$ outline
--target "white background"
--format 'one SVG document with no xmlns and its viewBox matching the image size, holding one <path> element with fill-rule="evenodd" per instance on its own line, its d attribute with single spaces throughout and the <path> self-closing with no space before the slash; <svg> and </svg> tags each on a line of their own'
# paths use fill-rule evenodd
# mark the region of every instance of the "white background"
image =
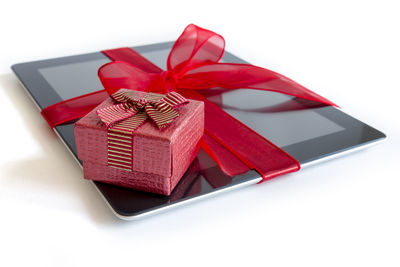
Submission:
<svg viewBox="0 0 400 267">
<path fill-rule="evenodd" d="M 247 265 L 282 266 L 400 266 L 400 176 L 398 170 L 400 163 L 399 91 L 400 67 L 400 8 L 395 1 L 230 1 L 133 1 L 36 1 L 2 1 L 0 19 L 0 116 L 1 120 L 0 157 L 0 266 L 141 266 L 145 264 L 161 266 Z M 91 52 L 109 48 L 146 44 L 176 39 L 187 23 L 194 23 L 222 34 L 226 38 L 228 50 L 252 63 L 280 72 L 339 104 L 343 110 L 387 134 L 387 141 L 375 147 L 257 185 L 223 195 L 134 223 L 117 220 L 88 181 L 81 179 L 81 170 L 70 154 L 41 117 L 34 105 L 12 75 L 9 66 L 15 63 Z"/>
</svg>

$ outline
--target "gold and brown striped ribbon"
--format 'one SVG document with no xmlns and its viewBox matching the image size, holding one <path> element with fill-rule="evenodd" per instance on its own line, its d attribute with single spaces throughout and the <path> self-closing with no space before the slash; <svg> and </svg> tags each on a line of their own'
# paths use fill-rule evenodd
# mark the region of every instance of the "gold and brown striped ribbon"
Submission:
<svg viewBox="0 0 400 267">
<path fill-rule="evenodd" d="M 133 165 L 133 132 L 137 129 L 149 118 L 154 122 L 159 129 L 163 129 L 169 125 L 173 120 L 179 116 L 177 108 L 188 103 L 188 100 L 176 92 L 171 92 L 164 96 L 150 93 L 140 98 L 135 91 L 126 89 L 121 89 L 110 96 L 118 103 L 96 111 L 98 115 L 107 128 L 108 132 L 108 166 L 125 170 L 132 171 Z"/>
</svg>

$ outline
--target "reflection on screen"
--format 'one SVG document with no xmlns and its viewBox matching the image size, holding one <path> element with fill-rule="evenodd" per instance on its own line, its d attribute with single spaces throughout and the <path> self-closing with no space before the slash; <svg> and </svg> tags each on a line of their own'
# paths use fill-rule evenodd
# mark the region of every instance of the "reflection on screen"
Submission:
<svg viewBox="0 0 400 267">
<path fill-rule="evenodd" d="M 293 97 L 276 93 L 254 90 L 242 89 L 223 93 L 221 97 L 215 96 L 213 102 L 221 105 L 216 98 L 222 98 L 222 106 L 224 110 L 237 119 L 243 122 L 252 129 L 278 146 L 283 147 L 340 131 L 345 129 L 343 127 L 317 113 L 312 109 L 303 109 L 300 103 L 297 108 L 293 103 Z M 290 105 L 291 108 L 284 109 Z"/>
<path fill-rule="evenodd" d="M 106 56 L 104 59 L 90 61 L 79 63 L 68 64 L 57 66 L 38 69 L 39 72 L 54 89 L 63 100 L 102 89 L 102 86 L 97 76 L 97 71 L 100 66 L 110 61 Z"/>
</svg>

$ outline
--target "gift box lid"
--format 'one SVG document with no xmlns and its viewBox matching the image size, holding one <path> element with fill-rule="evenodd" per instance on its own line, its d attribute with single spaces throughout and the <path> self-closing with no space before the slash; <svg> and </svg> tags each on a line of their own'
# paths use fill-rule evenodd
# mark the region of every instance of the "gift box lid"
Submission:
<svg viewBox="0 0 400 267">
<path fill-rule="evenodd" d="M 193 100 L 189 100 L 189 103 L 183 106 L 178 109 L 179 115 L 167 128 L 161 130 L 149 119 L 133 133 L 133 158 L 132 171 L 156 174 L 161 176 L 170 177 L 174 172 L 183 167 L 187 168 L 189 164 L 186 159 L 187 155 L 197 144 L 203 134 L 204 128 L 204 102 Z M 96 110 L 116 104 L 113 99 L 109 98 L 102 103 L 84 117 L 75 123 L 75 132 L 79 159 L 83 161 L 89 161 L 94 163 L 107 165 L 108 152 L 107 137 L 107 128 L 97 115 Z M 149 94 L 156 97 L 161 95 L 151 93 L 137 92 L 139 98 Z"/>
</svg>

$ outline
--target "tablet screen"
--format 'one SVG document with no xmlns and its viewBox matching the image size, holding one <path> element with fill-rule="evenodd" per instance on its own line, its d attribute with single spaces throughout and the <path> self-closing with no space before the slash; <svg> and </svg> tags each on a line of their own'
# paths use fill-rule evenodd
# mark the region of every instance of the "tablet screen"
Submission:
<svg viewBox="0 0 400 267">
<path fill-rule="evenodd" d="M 311 109 L 301 109 L 301 102 L 296 103 L 298 108 L 286 110 L 285 105 L 293 104 L 293 97 L 277 93 L 262 91 L 241 89 L 233 91 L 226 92 L 218 96 L 209 97 L 210 100 L 219 105 L 227 112 L 254 130 L 280 147 L 283 147 L 340 131 L 344 130 L 343 127 L 321 115 Z M 87 93 L 102 89 L 102 86 L 97 76 L 97 71 L 100 66 L 110 61 L 107 57 L 101 59 L 43 68 L 39 69 L 39 73 L 44 77 L 62 99 L 67 99 Z M 168 50 L 157 50 L 157 51 L 142 53 L 146 58 L 165 69 L 165 60 Z"/>
</svg>

